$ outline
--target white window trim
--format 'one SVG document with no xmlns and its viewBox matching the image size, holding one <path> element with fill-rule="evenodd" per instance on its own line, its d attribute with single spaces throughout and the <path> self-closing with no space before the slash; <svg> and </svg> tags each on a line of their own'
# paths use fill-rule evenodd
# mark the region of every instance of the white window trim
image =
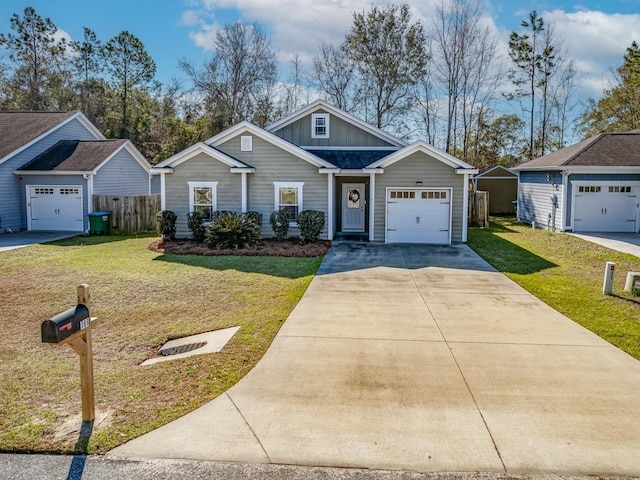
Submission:
<svg viewBox="0 0 640 480">
<path fill-rule="evenodd" d="M 212 188 L 212 212 L 217 211 L 217 186 L 218 182 L 207 182 L 191 181 L 188 182 L 189 190 L 189 212 L 193 212 L 195 207 L 194 202 L 194 189 L 200 187 L 208 187 Z"/>
<path fill-rule="evenodd" d="M 280 206 L 279 199 L 279 188 L 298 188 L 298 213 L 303 212 L 303 188 L 304 182 L 273 182 L 274 186 L 274 210 L 278 211 Z M 297 221 L 292 221 L 288 224 L 291 226 L 296 226 L 298 225 Z"/>
<path fill-rule="evenodd" d="M 316 114 L 312 114 L 311 131 L 311 138 L 326 139 L 330 138 L 330 114 L 326 113 L 320 113 Z M 316 118 L 324 118 L 325 120 L 326 133 L 324 135 L 320 135 L 316 134 Z"/>
<path fill-rule="evenodd" d="M 252 141 L 253 137 L 251 136 L 241 136 L 240 149 L 240 151 L 245 152 L 252 152 Z"/>
</svg>

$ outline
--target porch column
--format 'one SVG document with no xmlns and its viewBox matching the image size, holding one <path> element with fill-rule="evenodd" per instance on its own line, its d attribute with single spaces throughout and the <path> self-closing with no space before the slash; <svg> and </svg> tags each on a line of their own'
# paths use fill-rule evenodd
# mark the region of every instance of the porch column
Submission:
<svg viewBox="0 0 640 480">
<path fill-rule="evenodd" d="M 242 171 L 241 176 L 241 207 L 242 213 L 246 213 L 248 208 L 248 203 L 247 180 L 247 173 Z"/>
<path fill-rule="evenodd" d="M 369 241 L 373 243 L 375 236 L 375 181 L 376 177 L 375 173 L 370 173 L 370 183 L 369 214 Z"/>
<path fill-rule="evenodd" d="M 328 240 L 332 240 L 334 236 L 335 229 L 333 224 L 334 212 L 334 174 L 329 172 L 327 176 L 328 178 L 328 198 L 327 221 L 327 236 Z"/>
<path fill-rule="evenodd" d="M 92 174 L 89 174 L 87 178 L 87 212 L 92 214 L 93 210 L 93 203 L 92 199 L 94 191 L 94 187 L 93 176 Z"/>
<path fill-rule="evenodd" d="M 462 242 L 465 243 L 467 242 L 467 231 L 468 227 L 469 207 L 469 174 L 464 174 L 463 187 L 463 204 L 462 227 Z M 453 204 L 453 197 L 451 201 Z"/>
<path fill-rule="evenodd" d="M 166 175 L 163 171 L 160 175 L 160 180 L 161 186 L 160 184 L 161 190 L 161 209 L 162 211 L 166 210 L 166 193 L 165 189 L 166 185 L 165 182 L 165 175 Z"/>
</svg>

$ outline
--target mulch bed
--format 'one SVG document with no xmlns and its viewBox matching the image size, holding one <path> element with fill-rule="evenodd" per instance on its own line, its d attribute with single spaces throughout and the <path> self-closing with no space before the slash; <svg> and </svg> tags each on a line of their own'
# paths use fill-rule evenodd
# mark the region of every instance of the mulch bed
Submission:
<svg viewBox="0 0 640 480">
<path fill-rule="evenodd" d="M 281 241 L 270 239 L 264 239 L 257 245 L 241 249 L 211 249 L 206 246 L 187 239 L 163 240 L 165 239 L 156 240 L 149 245 L 149 249 L 156 252 L 165 254 L 214 256 L 221 255 L 248 256 L 270 256 L 293 257 L 313 257 L 325 255 L 332 242 L 326 240 L 321 240 L 311 243 L 304 243 L 298 238 L 291 238 Z"/>
</svg>

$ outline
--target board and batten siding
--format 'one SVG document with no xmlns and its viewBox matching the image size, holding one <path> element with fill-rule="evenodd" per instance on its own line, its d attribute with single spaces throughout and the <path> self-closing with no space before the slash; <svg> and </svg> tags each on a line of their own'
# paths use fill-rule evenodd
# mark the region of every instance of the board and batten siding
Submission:
<svg viewBox="0 0 640 480">
<path fill-rule="evenodd" d="M 452 243 L 461 243 L 462 239 L 464 180 L 465 176 L 456 173 L 455 169 L 437 160 L 422 152 L 417 152 L 389 166 L 384 168 L 384 174 L 376 175 L 375 194 L 375 232 L 374 241 L 384 243 L 386 226 L 385 217 L 386 213 L 387 187 L 424 188 L 453 188 L 452 211 L 452 226 L 451 239 Z M 418 181 L 422 182 L 422 186 L 415 186 Z"/>
<path fill-rule="evenodd" d="M 535 221 L 535 225 L 540 228 L 562 230 L 563 181 L 561 172 L 546 171 L 534 172 L 520 171 L 517 209 L 518 220 L 527 223 L 531 223 Z"/>
<path fill-rule="evenodd" d="M 318 210 L 324 212 L 326 221 L 328 202 L 327 174 L 320 174 L 317 167 L 300 158 L 261 138 L 254 135 L 252 152 L 240 152 L 240 137 L 247 133 L 239 135 L 216 147 L 221 151 L 255 168 L 255 173 L 247 174 L 248 192 L 248 210 L 260 212 L 263 216 L 262 233 L 264 237 L 273 237 L 273 232 L 269 223 L 269 216 L 275 209 L 275 191 L 274 182 L 303 182 L 303 188 L 302 210 Z M 297 227 L 290 227 L 288 236 L 298 236 L 300 232 Z M 326 225 L 321 237 L 327 239 L 327 230 Z M 238 212 L 241 205 L 239 200 L 236 208 Z"/>
<path fill-rule="evenodd" d="M 21 202 L 25 212 L 24 221 L 24 228 L 27 228 L 27 186 L 48 186 L 52 185 L 75 186 L 79 186 L 82 188 L 83 206 L 83 228 L 86 232 L 89 228 L 88 216 L 87 186 L 87 182 L 82 175 L 58 175 L 54 176 L 48 175 L 32 175 L 22 177 L 19 183 Z"/>
<path fill-rule="evenodd" d="M 183 238 L 192 236 L 187 225 L 187 215 L 189 211 L 190 195 L 188 182 L 217 182 L 216 194 L 216 210 L 225 210 L 237 212 L 241 212 L 241 174 L 231 173 L 229 166 L 202 153 L 173 168 L 173 173 L 165 174 L 165 209 L 173 211 L 177 216 L 176 226 L 177 230 L 177 237 Z"/>
<path fill-rule="evenodd" d="M 27 228 L 27 222 L 25 194 L 20 182 L 13 172 L 56 143 L 61 140 L 92 140 L 97 138 L 79 121 L 74 119 L 68 123 L 0 165 L 0 231 L 10 228 L 14 231 Z"/>
<path fill-rule="evenodd" d="M 98 171 L 94 178 L 94 195 L 124 195 L 128 196 L 147 195 L 150 193 L 150 181 L 149 174 L 127 150 L 123 148 L 101 168 Z"/>
<path fill-rule="evenodd" d="M 392 147 L 393 145 L 353 124 L 343 120 L 335 115 L 330 114 L 329 121 L 329 138 L 311 138 L 312 115 L 327 113 L 325 110 L 319 109 L 288 125 L 273 132 L 276 135 L 296 145 L 302 146 L 325 147 L 352 147 L 356 146 L 365 147 Z"/>
</svg>

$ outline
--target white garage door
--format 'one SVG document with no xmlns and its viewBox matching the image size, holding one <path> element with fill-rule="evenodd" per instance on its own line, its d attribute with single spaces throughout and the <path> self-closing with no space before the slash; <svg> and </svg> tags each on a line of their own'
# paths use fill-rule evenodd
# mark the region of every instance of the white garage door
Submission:
<svg viewBox="0 0 640 480">
<path fill-rule="evenodd" d="M 29 200 L 29 230 L 62 231 L 83 231 L 83 199 L 81 186 L 28 186 Z"/>
<path fill-rule="evenodd" d="M 450 244 L 451 212 L 451 189 L 415 189 L 387 188 L 387 243 L 413 243 Z"/>
<path fill-rule="evenodd" d="M 574 232 L 637 232 L 638 199 L 637 192 L 638 187 L 630 185 L 616 185 L 593 184 L 574 186 Z"/>
</svg>

